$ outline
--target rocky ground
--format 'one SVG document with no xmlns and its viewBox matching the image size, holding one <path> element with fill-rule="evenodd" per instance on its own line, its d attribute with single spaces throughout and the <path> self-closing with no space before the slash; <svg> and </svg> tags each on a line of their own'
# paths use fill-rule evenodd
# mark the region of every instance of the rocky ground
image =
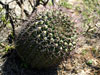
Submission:
<svg viewBox="0 0 100 75">
<path fill-rule="evenodd" d="M 9 44 L 8 37 L 10 33 L 11 35 L 11 31 L 12 29 L 10 25 L 9 25 L 3 29 L 0 33 L 0 74 L 3 75 L 100 75 L 100 31 L 99 31 L 95 33 L 84 33 L 85 31 L 83 30 L 82 23 L 82 15 L 73 8 L 74 9 L 70 9 L 64 8 L 65 12 L 69 14 L 69 16 L 71 16 L 73 21 L 75 22 L 75 25 L 77 29 L 77 31 L 79 34 L 78 40 L 77 44 L 76 49 L 71 52 L 67 59 L 60 64 L 59 67 L 57 67 L 52 69 L 44 70 L 38 70 L 29 68 L 25 65 L 23 61 L 21 61 L 19 57 L 18 57 L 16 52 L 12 47 L 12 49 L 8 51 L 7 48 L 10 46 L 12 46 L 12 44 Z M 73 4 L 74 6 L 81 3 L 81 1 L 79 0 L 80 1 L 73 0 L 69 0 L 69 3 Z M 97 30 L 99 30 L 98 27 Z M 17 27 L 16 29 L 18 29 Z"/>
</svg>

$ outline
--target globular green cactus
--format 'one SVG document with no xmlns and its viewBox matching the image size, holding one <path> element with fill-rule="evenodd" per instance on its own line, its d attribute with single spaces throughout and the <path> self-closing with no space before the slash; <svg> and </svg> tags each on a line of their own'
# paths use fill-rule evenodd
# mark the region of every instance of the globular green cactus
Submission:
<svg viewBox="0 0 100 75">
<path fill-rule="evenodd" d="M 17 51 L 19 56 L 28 64 L 32 66 L 32 68 L 38 68 L 38 69 L 51 67 L 56 66 L 62 61 L 65 56 L 67 56 L 68 53 L 75 48 L 76 40 L 76 31 L 73 24 L 70 20 L 70 19 L 66 14 L 61 11 L 57 10 L 51 10 L 49 11 L 45 11 L 41 13 L 39 13 L 33 21 L 31 18 L 31 21 L 27 22 L 25 26 L 17 36 L 16 41 L 15 39 L 16 49 Z"/>
</svg>

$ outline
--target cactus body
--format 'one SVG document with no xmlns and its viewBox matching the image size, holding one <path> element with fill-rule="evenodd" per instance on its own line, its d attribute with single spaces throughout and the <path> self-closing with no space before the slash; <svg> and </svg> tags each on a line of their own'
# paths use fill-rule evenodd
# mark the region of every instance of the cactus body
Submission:
<svg viewBox="0 0 100 75">
<path fill-rule="evenodd" d="M 38 69 L 42 68 L 46 68 L 54 66 L 57 66 L 67 54 L 67 53 L 71 51 L 70 50 L 74 49 L 75 45 L 76 34 L 75 29 L 72 22 L 70 20 L 67 15 L 58 10 L 54 11 L 55 10 L 51 11 L 46 11 L 37 15 L 36 19 L 32 21 L 29 21 L 25 27 L 27 28 L 22 29 L 20 33 L 16 36 L 18 36 L 16 40 L 15 41 L 17 51 L 19 55 L 26 63 L 30 65 L 34 68 L 38 68 Z"/>
</svg>

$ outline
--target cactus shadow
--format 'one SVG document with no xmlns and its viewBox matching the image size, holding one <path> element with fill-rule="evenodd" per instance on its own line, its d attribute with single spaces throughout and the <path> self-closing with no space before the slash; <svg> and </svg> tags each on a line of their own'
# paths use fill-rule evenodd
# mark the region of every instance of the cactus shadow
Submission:
<svg viewBox="0 0 100 75">
<path fill-rule="evenodd" d="M 1 69 L 2 73 L 1 71 L 2 75 L 58 75 L 57 70 L 57 68 L 50 69 L 40 70 L 33 69 L 29 68 L 25 68 L 21 66 L 22 62 L 20 58 L 18 56 L 16 50 L 11 51 L 6 57 L 3 57 L 5 60 L 4 64 L 2 66 L 2 71 Z"/>
</svg>

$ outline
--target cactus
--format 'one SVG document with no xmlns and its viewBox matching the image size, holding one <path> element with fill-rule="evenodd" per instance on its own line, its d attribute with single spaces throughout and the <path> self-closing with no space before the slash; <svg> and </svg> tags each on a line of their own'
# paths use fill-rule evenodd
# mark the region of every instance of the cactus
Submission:
<svg viewBox="0 0 100 75">
<path fill-rule="evenodd" d="M 52 10 L 48 11 L 45 11 L 41 13 L 39 13 L 36 17 L 36 19 L 28 22 L 25 26 L 26 27 L 20 30 L 22 31 L 18 34 L 16 39 L 15 40 L 16 49 L 18 54 L 21 58 L 24 61 L 28 64 L 31 65 L 32 68 L 36 68 L 38 69 L 51 67 L 59 65 L 59 64 L 68 53 L 75 48 L 76 40 L 76 31 L 73 24 L 70 20 L 70 19 L 66 14 L 61 11 L 57 10 Z"/>
</svg>

